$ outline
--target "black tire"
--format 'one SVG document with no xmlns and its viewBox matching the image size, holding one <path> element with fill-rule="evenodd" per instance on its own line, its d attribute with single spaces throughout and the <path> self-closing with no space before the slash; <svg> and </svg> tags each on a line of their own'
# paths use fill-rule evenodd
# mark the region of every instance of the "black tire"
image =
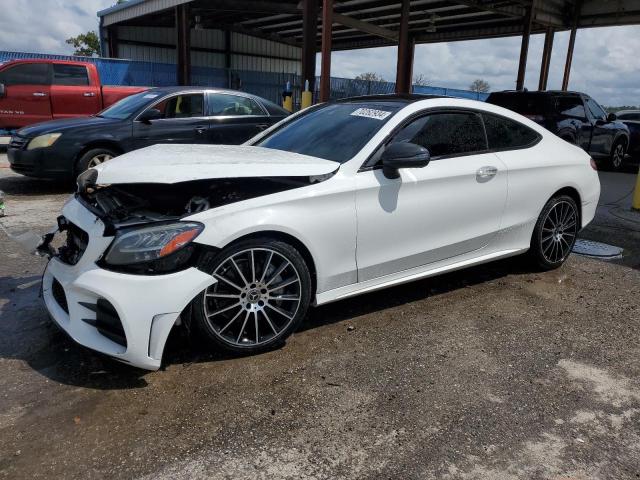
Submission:
<svg viewBox="0 0 640 480">
<path fill-rule="evenodd" d="M 238 242 L 214 254 L 209 253 L 199 260 L 199 268 L 215 276 L 218 282 L 199 294 L 193 302 L 193 331 L 210 346 L 237 354 L 251 354 L 269 350 L 281 345 L 298 327 L 306 315 L 312 297 L 312 284 L 309 269 L 302 255 L 292 246 L 282 241 L 269 238 L 256 238 Z"/>
<path fill-rule="evenodd" d="M 103 148 L 94 148 L 96 149 L 91 149 L 82 154 L 76 163 L 75 170 L 75 174 L 76 176 L 85 171 L 89 168 L 108 160 L 117 156 L 118 154 L 112 150 Z"/>
<path fill-rule="evenodd" d="M 627 147 L 625 139 L 619 139 L 614 142 L 609 158 L 608 163 L 609 169 L 616 172 L 620 171 L 624 168 L 625 162 L 626 147 Z"/>
<path fill-rule="evenodd" d="M 574 246 L 580 226 L 580 215 L 576 202 L 571 196 L 561 195 L 551 198 L 545 205 L 536 223 L 532 238 L 529 256 L 536 266 L 543 270 L 550 270 L 558 268 L 567 260 Z"/>
</svg>

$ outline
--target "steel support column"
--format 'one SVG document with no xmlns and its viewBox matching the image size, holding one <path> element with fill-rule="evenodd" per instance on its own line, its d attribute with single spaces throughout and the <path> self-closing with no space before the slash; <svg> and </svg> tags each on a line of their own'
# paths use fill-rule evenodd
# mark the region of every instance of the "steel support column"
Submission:
<svg viewBox="0 0 640 480">
<path fill-rule="evenodd" d="M 191 54 L 190 23 L 189 6 L 186 4 L 176 6 L 175 12 L 177 37 L 177 80 L 179 85 L 189 85 L 191 82 Z"/>
<path fill-rule="evenodd" d="M 405 94 L 410 93 L 411 89 L 414 51 L 414 43 L 409 37 L 410 0 L 402 0 L 401 11 L 397 56 L 396 89 L 396 93 Z"/>
<path fill-rule="evenodd" d="M 303 9 L 303 36 L 302 57 L 301 62 L 302 68 L 301 89 L 304 89 L 305 80 L 309 80 L 309 88 L 312 93 L 315 88 L 316 66 L 316 39 L 318 19 L 318 0 L 304 0 Z"/>
<path fill-rule="evenodd" d="M 118 48 L 118 44 L 117 27 L 114 26 L 107 29 L 108 35 L 108 56 L 111 58 L 118 58 L 119 53 Z"/>
<path fill-rule="evenodd" d="M 322 38 L 321 61 L 320 99 L 320 102 L 325 102 L 329 100 L 330 96 L 331 55 L 332 45 L 333 0 L 323 0 L 322 23 Z"/>
<path fill-rule="evenodd" d="M 562 86 L 562 90 L 565 91 L 569 88 L 568 87 L 575 44 L 577 30 L 581 6 L 581 0 L 577 0 L 574 11 L 573 18 L 568 47 L 567 53 L 564 73 Z"/>
<path fill-rule="evenodd" d="M 522 37 L 520 56 L 517 80 L 516 83 L 516 90 L 522 90 L 524 87 L 529 44 L 532 26 L 532 20 L 533 20 L 536 1 L 534 0 L 531 6 L 528 7 L 524 19 L 524 29 Z"/>
<path fill-rule="evenodd" d="M 548 79 L 552 52 L 554 37 L 554 31 L 552 27 L 548 27 L 545 34 L 545 41 L 543 51 L 540 75 L 538 90 L 546 90 L 547 88 Z"/>
</svg>

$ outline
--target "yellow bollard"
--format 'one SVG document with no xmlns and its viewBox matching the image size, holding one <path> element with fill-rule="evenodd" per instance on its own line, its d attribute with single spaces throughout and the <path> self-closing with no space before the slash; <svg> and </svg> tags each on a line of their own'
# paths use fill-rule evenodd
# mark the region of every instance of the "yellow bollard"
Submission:
<svg viewBox="0 0 640 480">
<path fill-rule="evenodd" d="M 307 108 L 312 105 L 313 101 L 312 91 L 311 93 L 309 90 L 309 82 L 307 79 L 305 82 L 305 86 L 304 90 L 301 95 L 301 110 Z"/>
<path fill-rule="evenodd" d="M 291 112 L 293 111 L 293 99 L 291 94 L 284 96 L 283 103 L 283 108 L 288 111 Z"/>
<path fill-rule="evenodd" d="M 285 89 L 282 94 L 283 98 L 283 108 L 288 111 L 291 112 L 293 111 L 293 100 L 292 96 L 293 94 L 291 88 L 291 83 L 288 81 L 286 85 Z"/>
<path fill-rule="evenodd" d="M 632 202 L 632 209 L 640 211 L 640 169 L 639 169 L 636 181 L 635 189 Z"/>
</svg>

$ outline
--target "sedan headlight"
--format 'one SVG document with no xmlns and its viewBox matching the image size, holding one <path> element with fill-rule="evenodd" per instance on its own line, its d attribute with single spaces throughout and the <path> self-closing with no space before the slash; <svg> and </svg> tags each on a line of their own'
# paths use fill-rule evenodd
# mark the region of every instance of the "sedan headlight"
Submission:
<svg viewBox="0 0 640 480">
<path fill-rule="evenodd" d="M 154 261 L 172 254 L 184 248 L 200 234 L 204 228 L 202 224 L 195 222 L 177 222 L 169 224 L 164 224 L 124 230 L 117 234 L 104 259 L 107 264 L 114 265 L 129 265 Z"/>
<path fill-rule="evenodd" d="M 60 137 L 63 133 L 52 133 L 43 135 L 34 138 L 30 141 L 28 145 L 27 150 L 31 150 L 39 148 L 46 148 L 52 146 Z"/>
</svg>

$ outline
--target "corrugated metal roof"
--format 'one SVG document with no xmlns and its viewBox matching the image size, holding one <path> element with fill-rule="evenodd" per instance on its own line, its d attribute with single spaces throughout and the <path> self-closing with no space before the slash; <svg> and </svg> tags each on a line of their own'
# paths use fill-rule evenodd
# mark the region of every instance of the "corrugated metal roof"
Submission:
<svg viewBox="0 0 640 480">
<path fill-rule="evenodd" d="M 173 26 L 173 7 L 189 2 L 192 18 L 199 17 L 203 28 L 224 28 L 253 36 L 296 45 L 302 44 L 302 0 L 132 0 L 99 12 L 105 26 L 119 23 L 137 26 Z M 519 35 L 523 32 L 523 19 L 533 0 L 410 0 L 409 33 L 417 43 L 426 43 Z M 395 44 L 400 23 L 401 3 L 397 0 L 334 0 L 333 50 L 342 50 Z M 640 0 L 583 0 L 578 24 L 581 28 L 601 26 L 636 24 L 640 23 Z M 576 0 L 539 0 L 534 8 L 533 21 L 533 33 L 542 32 L 551 27 L 558 31 L 570 29 Z M 319 21 L 317 39 L 320 44 L 321 25 Z"/>
</svg>

